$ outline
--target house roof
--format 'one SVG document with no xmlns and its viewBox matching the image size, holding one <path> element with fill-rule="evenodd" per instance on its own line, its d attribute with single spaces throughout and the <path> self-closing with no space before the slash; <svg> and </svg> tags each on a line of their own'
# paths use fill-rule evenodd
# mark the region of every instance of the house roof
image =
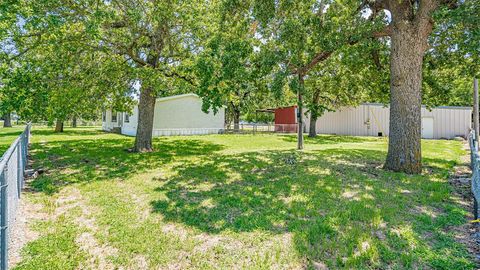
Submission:
<svg viewBox="0 0 480 270">
<path fill-rule="evenodd" d="M 189 94 L 184 94 L 171 96 L 159 98 L 156 99 L 157 102 L 169 101 L 170 100 L 179 99 L 189 97 L 194 97 L 199 98 L 199 96 L 195 94 L 191 93 L 187 93 Z"/>
</svg>

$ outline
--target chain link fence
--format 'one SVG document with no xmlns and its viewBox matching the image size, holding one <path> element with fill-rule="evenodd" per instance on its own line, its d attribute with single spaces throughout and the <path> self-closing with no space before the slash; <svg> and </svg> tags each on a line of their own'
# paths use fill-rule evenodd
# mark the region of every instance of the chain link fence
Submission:
<svg viewBox="0 0 480 270">
<path fill-rule="evenodd" d="M 27 163 L 28 148 L 31 125 L 28 124 L 23 132 L 11 145 L 3 155 L 0 160 L 0 269 L 4 270 L 8 269 L 8 252 L 9 230 L 15 219 L 16 211 L 21 192 L 24 182 L 24 174 Z"/>
<path fill-rule="evenodd" d="M 478 140 L 475 136 L 474 130 L 469 134 L 469 144 L 470 146 L 471 160 L 472 178 L 471 187 L 474 198 L 474 216 L 475 220 L 479 218 L 479 214 L 478 203 L 480 199 L 480 158 L 478 150 Z"/>
</svg>

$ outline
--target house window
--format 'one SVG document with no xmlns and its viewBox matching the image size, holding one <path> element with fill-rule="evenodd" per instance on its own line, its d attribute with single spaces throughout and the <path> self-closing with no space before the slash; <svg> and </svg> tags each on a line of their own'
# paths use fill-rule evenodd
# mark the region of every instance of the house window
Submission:
<svg viewBox="0 0 480 270">
<path fill-rule="evenodd" d="M 117 122 L 117 112 L 112 111 L 111 122 Z"/>
<path fill-rule="evenodd" d="M 129 123 L 130 121 L 129 122 L 130 115 L 127 113 L 125 113 L 124 117 L 124 121 L 125 123 Z"/>
<path fill-rule="evenodd" d="M 106 122 L 106 113 L 104 110 L 102 113 L 102 121 L 105 122 Z"/>
</svg>

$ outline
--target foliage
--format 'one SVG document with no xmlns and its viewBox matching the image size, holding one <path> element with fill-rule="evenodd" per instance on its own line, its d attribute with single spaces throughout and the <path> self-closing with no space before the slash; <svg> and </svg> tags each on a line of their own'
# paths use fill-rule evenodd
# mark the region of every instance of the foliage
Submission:
<svg viewBox="0 0 480 270">
<path fill-rule="evenodd" d="M 102 106 L 111 103 L 120 104 L 124 107 L 130 105 L 126 96 L 129 90 L 128 86 L 129 81 L 125 77 L 125 72 L 119 73 L 123 64 L 119 61 L 115 62 L 94 50 L 85 42 L 86 38 L 84 25 L 73 17 L 65 14 L 65 6 L 55 1 L 45 3 L 37 1 L 29 1 L 21 4 L 21 8 L 16 14 L 16 18 L 4 41 L 11 45 L 3 47 L 4 70 L 1 77 L 1 85 L 0 92 L 9 99 L 2 99 L 4 105 L 4 110 L 15 111 L 26 120 L 47 120 L 51 122 L 55 120 L 64 121 L 72 117 L 80 117 L 86 119 L 94 119 L 98 116 Z"/>
<path fill-rule="evenodd" d="M 86 1 L 82 3 L 58 1 L 21 1 L 8 22 L 2 23 L 2 41 L 11 44 L 2 48 L 2 65 L 4 73 L 1 91 L 5 97 L 7 93 L 16 100 L 2 98 L 2 106 L 10 110 L 14 110 L 31 119 L 58 119 L 63 120 L 75 116 L 87 118 L 97 117 L 102 106 L 125 110 L 131 109 L 132 95 L 138 94 L 138 90 L 147 87 L 154 89 L 156 95 L 167 95 L 188 91 L 190 86 L 194 81 L 187 74 L 189 64 L 188 59 L 191 52 L 198 49 L 195 41 L 202 35 L 200 15 L 205 9 L 201 1 L 147 2 L 140 4 L 135 1 L 124 1 Z"/>
<path fill-rule="evenodd" d="M 179 92 L 178 87 L 183 88 L 195 83 L 193 79 L 188 73 L 192 63 L 189 56 L 198 49 L 197 39 L 204 37 L 203 25 L 209 16 L 201 16 L 207 12 L 202 1 L 148 1 L 142 2 L 126 0 L 122 1 L 102 2 L 98 5 L 92 3 L 85 7 L 74 7 L 78 17 L 85 13 L 90 14 L 83 21 L 87 35 L 96 40 L 93 46 L 109 55 L 116 55 L 121 57 L 122 61 L 126 61 L 131 73 L 131 80 L 137 80 L 140 89 L 145 88 L 152 89 L 157 96 L 161 96 Z"/>
<path fill-rule="evenodd" d="M 385 73 L 381 68 L 376 68 L 372 60 L 371 54 L 372 50 L 359 44 L 340 49 L 328 59 L 317 64 L 305 80 L 305 102 L 309 112 L 313 119 L 317 119 L 327 111 L 334 111 L 342 107 L 349 106 L 355 106 L 362 102 L 367 102 L 373 100 L 381 100 L 386 96 L 384 92 L 388 87 L 388 78 Z"/>
<path fill-rule="evenodd" d="M 459 1 L 453 8 L 450 6 L 442 6 L 434 15 L 436 26 L 429 42 L 432 44 L 430 53 L 439 59 L 438 63 L 448 67 L 454 66 L 461 70 L 461 74 L 471 77 L 480 77 L 480 33 L 478 27 L 480 20 L 479 11 L 480 13 L 480 2 L 476 0 Z"/>
<path fill-rule="evenodd" d="M 444 105 L 453 106 L 471 106 L 473 102 L 473 78 L 462 71 L 462 65 L 453 61 L 448 64 L 443 64 L 435 63 L 435 60 L 431 60 L 429 55 L 427 55 L 424 71 L 424 80 L 422 90 L 423 97 L 422 99 L 424 104 L 428 107 L 440 106 Z"/>
<path fill-rule="evenodd" d="M 434 15 L 435 27 L 429 41 L 431 47 L 426 55 L 424 72 L 423 99 L 427 105 L 431 105 L 435 106 L 440 105 L 471 106 L 473 89 L 472 83 L 474 77 L 480 77 L 480 33 L 478 29 L 480 22 L 480 2 L 477 0 L 468 0 L 466 1 L 460 1 L 457 6 L 453 8 L 446 6 L 441 7 Z"/>
<path fill-rule="evenodd" d="M 219 12 L 210 26 L 212 34 L 208 40 L 204 41 L 205 45 L 204 50 L 199 54 L 196 64 L 196 74 L 199 79 L 198 93 L 203 99 L 203 110 L 212 108 L 215 112 L 219 106 L 227 105 L 227 123 L 231 120 L 238 121 L 241 114 L 246 113 L 254 114 L 255 109 L 262 108 L 269 97 L 265 79 L 266 74 L 262 69 L 262 56 L 259 52 L 260 40 L 255 36 L 256 30 L 256 23 L 250 13 L 240 9 L 230 10 L 224 3 L 218 8 L 223 12 Z"/>
<path fill-rule="evenodd" d="M 260 36 L 268 43 L 261 49 L 273 51 L 275 62 L 273 62 L 275 74 L 271 85 L 274 91 L 281 92 L 287 83 L 291 88 L 297 86 L 297 75 L 306 76 L 318 63 L 327 59 L 338 50 L 362 40 L 371 28 L 371 24 L 367 23 L 367 19 L 357 12 L 358 6 L 357 1 L 279 1 L 271 5 L 262 5 L 258 0 L 255 6 L 261 25 L 259 29 Z M 295 93 L 297 89 L 292 89 Z"/>
<path fill-rule="evenodd" d="M 359 1 L 254 1 L 173 1 L 141 2 L 125 0 L 119 1 L 86 1 L 82 4 L 62 1 L 18 1 L 8 0 L 1 3 L 0 38 L 2 44 L 0 69 L 2 75 L 0 111 L 18 111 L 22 116 L 39 119 L 68 118 L 74 114 L 92 118 L 100 103 L 128 110 L 132 106 L 125 97 L 138 94 L 138 90 L 146 86 L 154 88 L 156 95 L 161 96 L 194 91 L 204 97 L 205 109 L 226 105 L 240 107 L 247 113 L 266 106 L 258 102 L 272 98 L 265 93 L 267 84 L 277 97 L 285 96 L 287 89 L 298 86 L 296 74 L 301 73 L 313 80 L 320 71 L 317 64 L 332 56 L 339 58 L 339 51 L 361 42 L 346 54 L 361 55 L 357 62 L 337 60 L 343 69 L 355 74 L 367 95 L 368 101 L 388 103 L 388 41 L 373 39 L 368 35 L 388 23 L 389 17 L 381 11 L 373 16 L 365 9 L 359 9 Z M 443 105 L 470 105 L 470 79 L 478 70 L 478 9 L 477 0 L 466 0 L 452 10 L 444 7 L 435 13 L 436 26 L 430 41 L 432 48 L 427 54 L 423 99 L 428 106 Z M 359 64 L 360 60 L 368 67 L 368 73 Z M 47 108 L 49 94 L 54 102 Z"/>
</svg>

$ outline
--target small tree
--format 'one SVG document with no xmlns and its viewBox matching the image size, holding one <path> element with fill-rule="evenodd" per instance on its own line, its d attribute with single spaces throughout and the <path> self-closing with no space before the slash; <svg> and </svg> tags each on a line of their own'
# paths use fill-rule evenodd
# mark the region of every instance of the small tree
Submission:
<svg viewBox="0 0 480 270">
<path fill-rule="evenodd" d="M 215 110 L 218 106 L 227 105 L 227 113 L 232 118 L 234 125 L 234 131 L 238 133 L 241 113 L 247 112 L 261 102 L 260 97 L 266 94 L 264 78 L 266 74 L 262 71 L 260 63 L 261 59 L 258 50 L 261 43 L 255 36 L 256 23 L 248 10 L 242 13 L 242 9 L 224 10 L 225 13 L 219 14 L 218 22 L 211 25 L 212 37 L 206 43 L 205 49 L 198 58 L 196 66 L 196 72 L 200 82 L 198 92 L 203 98 L 205 111 L 211 107 Z"/>
<path fill-rule="evenodd" d="M 353 45 L 366 38 L 373 36 L 373 30 L 367 18 L 357 11 L 359 4 L 351 1 L 342 2 L 326 0 L 322 1 L 315 0 L 305 1 L 257 1 L 253 3 L 254 16 L 260 21 L 259 33 L 260 39 L 267 45 L 261 46 L 263 50 L 271 51 L 272 58 L 271 63 L 273 70 L 273 79 L 271 85 L 273 91 L 278 93 L 284 89 L 286 85 L 297 94 L 298 122 L 298 149 L 303 149 L 303 125 L 302 120 L 305 89 L 305 81 L 319 64 L 327 60 L 339 50 L 347 46 Z"/>
<path fill-rule="evenodd" d="M 316 128 L 317 119 L 323 115 L 326 111 L 333 111 L 346 106 L 354 106 L 363 101 L 368 100 L 368 96 L 372 92 L 365 90 L 372 87 L 372 81 L 367 81 L 368 77 L 373 77 L 372 73 L 379 75 L 375 69 L 371 68 L 374 65 L 365 65 L 365 62 L 371 61 L 368 48 L 361 49 L 353 47 L 348 47 L 339 51 L 334 55 L 314 68 L 305 81 L 305 103 L 310 116 L 309 133 L 309 137 L 315 137 L 317 133 Z M 377 81 L 382 77 L 376 77 Z"/>
</svg>

